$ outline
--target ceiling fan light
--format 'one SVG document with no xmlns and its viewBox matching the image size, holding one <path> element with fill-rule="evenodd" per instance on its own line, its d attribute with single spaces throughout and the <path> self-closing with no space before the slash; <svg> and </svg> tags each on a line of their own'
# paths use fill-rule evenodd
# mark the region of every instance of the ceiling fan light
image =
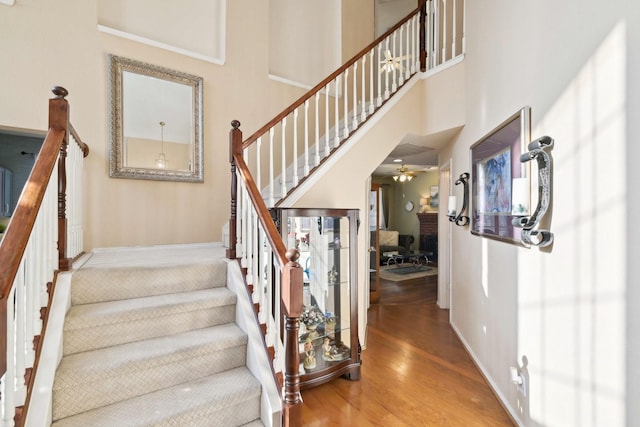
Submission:
<svg viewBox="0 0 640 427">
<path fill-rule="evenodd" d="M 413 179 L 413 175 L 407 175 L 406 178 L 407 176 L 407 181 L 411 181 Z"/>
<path fill-rule="evenodd" d="M 400 176 L 394 175 L 393 177 L 394 181 L 398 181 L 399 177 Z"/>
<path fill-rule="evenodd" d="M 405 182 L 407 180 L 407 176 L 403 174 L 404 175 L 399 176 L 401 177 L 399 178 L 400 182 Z"/>
</svg>

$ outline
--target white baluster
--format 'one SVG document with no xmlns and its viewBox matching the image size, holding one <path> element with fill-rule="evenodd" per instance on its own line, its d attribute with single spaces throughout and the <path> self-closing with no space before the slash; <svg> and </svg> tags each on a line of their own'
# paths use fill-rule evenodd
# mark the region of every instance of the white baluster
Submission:
<svg viewBox="0 0 640 427">
<path fill-rule="evenodd" d="M 412 19 L 413 25 L 413 58 L 414 60 L 412 66 L 412 75 L 420 70 L 419 45 L 420 32 L 419 29 L 419 14 Z"/>
<path fill-rule="evenodd" d="M 30 337 L 26 336 L 28 319 L 32 316 L 32 312 L 27 301 L 28 297 L 27 292 L 27 288 L 31 279 L 33 268 L 29 261 L 33 262 L 32 246 L 33 241 L 31 238 L 23 256 L 19 272 L 14 283 L 15 289 L 15 344 L 13 348 L 15 360 L 15 372 L 14 397 L 16 406 L 20 406 L 26 397 L 26 388 L 24 382 L 24 377 L 26 370 L 26 355 L 29 348 L 32 347 L 33 343 L 28 343 Z M 7 305 L 13 303 L 8 300 Z"/>
<path fill-rule="evenodd" d="M 244 254 L 244 239 L 246 235 L 246 220 L 245 213 L 246 211 L 244 206 L 245 202 L 245 194 L 246 192 L 244 186 L 238 186 L 237 208 L 236 212 L 237 222 L 236 220 L 237 230 L 237 237 L 236 254 L 240 259 L 241 267 L 246 269 L 246 260 Z M 241 178 L 238 176 L 237 182 L 241 182 Z M 237 175 L 240 175 L 237 171 Z"/>
<path fill-rule="evenodd" d="M 266 259 L 266 239 L 262 227 L 259 222 L 256 225 L 258 237 L 257 242 L 256 258 L 258 262 L 258 269 L 255 282 L 258 288 L 260 293 L 263 297 L 265 304 L 265 309 L 259 311 L 258 318 L 260 323 L 267 325 L 267 330 L 265 336 L 265 341 L 268 347 L 270 343 L 272 332 L 269 328 L 269 323 L 267 319 L 267 315 L 270 311 L 270 301 L 265 293 L 267 289 L 265 276 L 267 265 L 265 261 Z"/>
<path fill-rule="evenodd" d="M 442 33 L 442 42 L 441 44 L 442 48 L 441 63 L 445 62 L 447 58 L 446 52 L 447 40 L 447 0 L 443 0 L 442 19 L 442 24 L 443 28 Z"/>
<path fill-rule="evenodd" d="M 466 0 L 463 0 L 463 6 L 462 27 L 462 39 L 461 44 L 462 46 L 462 50 L 461 54 L 465 54 L 466 52 Z"/>
<path fill-rule="evenodd" d="M 382 103 L 382 82 L 383 72 L 387 73 L 386 72 L 386 68 L 382 61 L 382 42 L 377 47 L 378 60 L 379 64 L 377 64 L 377 72 L 378 76 L 377 83 L 377 99 L 376 104 L 379 108 Z"/>
<path fill-rule="evenodd" d="M 314 148 L 315 148 L 314 152 L 315 156 L 314 165 L 315 166 L 319 165 L 320 161 L 320 151 L 319 153 L 320 145 L 320 129 L 319 112 L 319 108 L 320 90 L 315 95 L 315 124 L 314 128 L 315 132 L 314 136 L 315 142 Z M 328 122 L 328 118 L 325 114 L 325 122 Z"/>
<path fill-rule="evenodd" d="M 451 57 L 453 58 L 457 56 L 456 46 L 457 34 L 457 4 L 456 0 L 453 0 L 452 9 L 452 36 Z"/>
<path fill-rule="evenodd" d="M 15 405 L 15 393 L 14 389 L 15 377 L 14 353 L 15 349 L 15 325 L 14 321 L 15 317 L 15 307 L 13 302 L 15 298 L 15 281 L 13 286 L 7 297 L 6 320 L 6 346 L 7 351 L 6 364 L 6 371 L 2 381 L 2 426 L 14 426 Z"/>
<path fill-rule="evenodd" d="M 391 55 L 389 48 L 389 37 L 387 37 L 385 41 L 386 46 L 385 47 L 384 67 L 381 68 L 384 69 L 385 81 L 385 88 L 384 99 L 386 100 L 388 99 L 390 95 L 389 86 L 389 75 L 390 71 L 389 66 L 386 61 L 388 61 L 388 60 Z M 392 65 L 391 68 L 393 68 Z"/>
<path fill-rule="evenodd" d="M 369 115 L 374 113 L 376 104 L 375 100 L 374 83 L 374 62 L 375 48 L 372 48 L 370 52 L 370 59 L 369 63 L 370 73 L 369 77 L 370 83 L 370 96 Z M 379 79 L 378 77 L 378 93 L 380 92 Z"/>
<path fill-rule="evenodd" d="M 433 16 L 434 28 L 433 57 L 433 66 L 435 67 L 440 63 L 439 59 L 440 45 L 440 0 L 436 0 L 434 3 L 434 18 Z"/>
<path fill-rule="evenodd" d="M 269 172 L 270 176 L 269 181 L 270 194 L 269 203 L 270 207 L 275 206 L 275 199 L 274 190 L 275 186 L 274 177 L 274 128 L 272 127 L 269 131 L 270 138 L 269 153 Z"/>
<path fill-rule="evenodd" d="M 431 48 L 432 40 L 432 15 L 431 11 L 432 5 L 432 1 L 427 1 L 426 4 L 425 31 L 426 35 L 425 49 L 427 54 L 426 64 L 426 68 L 428 71 L 431 67 L 432 61 L 432 52 Z"/>
<path fill-rule="evenodd" d="M 353 109 L 352 114 L 353 116 L 352 131 L 355 131 L 358 127 L 358 109 L 357 105 L 358 105 L 357 82 L 357 74 L 358 62 L 356 61 L 353 66 L 354 70 L 353 75 Z"/>
<path fill-rule="evenodd" d="M 254 243 L 253 241 L 254 233 L 253 233 L 255 221 L 254 214 L 254 208 L 247 191 L 244 191 L 246 199 L 245 207 L 246 215 L 246 224 L 245 231 L 246 235 L 245 242 L 245 254 L 247 269 L 245 278 L 247 285 L 252 285 L 255 283 L 253 275 L 254 274 L 253 253 L 253 247 Z"/>
<path fill-rule="evenodd" d="M 292 126 L 293 138 L 293 187 L 297 186 L 299 182 L 298 165 L 298 122 L 299 108 L 296 108 L 293 113 L 293 122 Z"/>
<path fill-rule="evenodd" d="M 251 210 L 252 220 L 251 224 L 252 242 L 251 250 L 252 272 L 253 293 L 257 294 L 259 302 L 258 319 L 262 319 L 264 316 L 264 311 L 269 308 L 262 292 L 262 286 L 260 264 L 260 257 L 261 243 L 259 229 L 259 222 L 257 212 L 251 205 Z"/>
<path fill-rule="evenodd" d="M 59 259 L 57 247 L 57 218 L 58 214 L 57 209 L 57 200 L 58 196 L 57 191 L 57 184 L 58 170 L 58 163 L 56 160 L 49 184 L 50 189 L 46 190 L 51 193 L 51 206 L 52 212 L 51 216 L 52 220 L 51 229 L 51 235 L 49 239 L 51 243 L 47 258 L 50 271 L 58 270 L 59 266 Z M 43 304 L 47 301 L 46 297 L 42 300 Z M 46 296 L 46 291 L 44 294 Z"/>
<path fill-rule="evenodd" d="M 281 133 L 282 131 L 281 143 L 281 199 L 287 196 L 287 188 L 286 181 L 287 177 L 286 172 L 286 133 L 287 117 L 283 117 L 281 124 Z"/>
<path fill-rule="evenodd" d="M 265 243 L 263 253 L 264 257 L 264 270 L 263 274 L 265 279 L 266 298 L 270 305 L 266 315 L 267 333 L 268 338 L 267 345 L 276 348 L 276 342 L 278 341 L 279 333 L 277 326 L 273 319 L 273 307 L 271 304 L 275 297 L 273 290 L 274 286 L 272 270 L 273 272 L 273 255 L 271 246 L 266 241 L 266 234 L 261 226 L 261 230 L 265 236 Z"/>
<path fill-rule="evenodd" d="M 310 171 L 309 158 L 309 100 L 307 99 L 304 105 L 304 145 L 305 149 L 304 158 L 304 177 L 308 176 Z M 317 116 L 315 123 L 317 128 Z M 317 110 L 317 104 L 316 106 L 316 112 Z"/>
<path fill-rule="evenodd" d="M 40 215 L 40 211 L 30 237 L 24 254 L 25 268 L 25 274 L 24 289 L 17 289 L 17 295 L 24 299 L 20 301 L 19 309 L 19 317 L 17 318 L 19 339 L 18 337 L 17 341 L 21 346 L 21 360 L 16 362 L 18 373 L 25 370 L 28 367 L 32 367 L 35 361 L 35 352 L 33 349 L 33 337 L 39 334 L 42 328 L 42 323 L 40 317 L 40 311 L 41 307 L 39 303 L 40 297 L 40 278 L 37 254 L 39 247 L 44 246 L 43 235 L 43 223 L 45 218 Z"/>
<path fill-rule="evenodd" d="M 330 145 L 330 117 L 329 113 L 330 95 L 329 97 L 330 92 L 329 83 L 325 88 L 325 134 L 324 138 L 325 142 L 325 146 L 324 157 L 328 156 L 331 150 Z M 318 160 L 317 165 L 320 165 L 320 160 Z"/>
<path fill-rule="evenodd" d="M 405 80 L 409 80 L 411 76 L 411 68 L 412 58 L 411 45 L 412 47 L 411 40 L 411 35 L 412 35 L 411 31 L 412 27 L 411 25 L 412 21 L 408 20 L 403 26 L 405 29 L 406 36 L 405 47 Z"/>
<path fill-rule="evenodd" d="M 394 58 L 399 68 L 398 73 L 399 71 L 399 77 L 398 81 L 400 86 L 404 83 L 404 75 L 402 67 L 402 61 L 405 60 L 406 62 L 406 58 L 403 58 L 404 54 L 403 48 L 403 44 L 404 24 L 394 34 L 394 49 L 395 47 L 395 34 L 399 32 L 399 41 L 400 39 L 398 57 Z M 408 36 L 408 31 L 407 34 Z"/>
<path fill-rule="evenodd" d="M 397 66 L 396 45 L 396 41 L 397 31 L 393 33 L 393 40 L 391 57 L 393 58 L 391 65 L 392 75 L 392 91 L 394 94 L 397 90 L 397 79 L 396 74 Z"/>
<path fill-rule="evenodd" d="M 284 357 L 281 342 L 278 338 L 274 344 L 275 353 L 274 364 L 274 368 L 277 368 L 276 372 L 279 370 L 283 370 L 285 360 Z M 275 274 L 274 280 L 269 283 L 274 283 L 274 297 L 273 301 L 281 301 L 282 295 L 281 290 L 282 284 L 281 280 L 282 274 L 281 275 L 282 270 L 276 264 L 276 268 L 281 274 Z M 280 319 L 282 319 L 281 304 L 277 303 L 273 309 L 275 322 L 274 323 L 276 331 L 276 337 L 284 336 L 284 331 L 281 330 Z M 273 263 L 273 257 L 271 257 L 272 261 Z"/>
<path fill-rule="evenodd" d="M 335 80 L 335 112 L 334 135 L 334 147 L 338 147 L 340 142 L 339 127 L 339 97 L 340 79 L 341 75 L 338 75 Z M 330 155 L 326 152 L 326 156 Z"/>
<path fill-rule="evenodd" d="M 365 54 L 362 58 L 362 66 L 361 85 L 362 89 L 361 104 L 362 102 L 361 109 L 361 122 L 365 121 L 367 117 L 366 98 L 366 61 L 367 55 Z"/>
<path fill-rule="evenodd" d="M 348 138 L 349 134 L 349 121 L 348 117 L 349 113 L 348 100 L 349 96 L 348 95 L 348 86 L 349 68 L 347 68 L 344 73 L 344 92 L 343 96 L 344 102 L 344 124 L 343 122 L 344 127 L 343 140 Z"/>
<path fill-rule="evenodd" d="M 262 195 L 261 172 L 261 167 L 262 163 L 261 158 L 262 140 L 262 136 L 261 136 L 257 138 L 256 147 L 256 156 L 257 158 L 256 163 L 257 161 L 256 168 L 256 179 L 257 187 L 261 194 Z"/>
</svg>

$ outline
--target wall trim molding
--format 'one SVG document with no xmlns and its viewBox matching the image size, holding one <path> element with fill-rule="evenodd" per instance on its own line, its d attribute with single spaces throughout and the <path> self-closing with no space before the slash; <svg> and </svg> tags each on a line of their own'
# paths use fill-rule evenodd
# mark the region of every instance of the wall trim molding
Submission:
<svg viewBox="0 0 640 427">
<path fill-rule="evenodd" d="M 224 56 L 222 59 L 216 58 L 206 55 L 160 42 L 147 38 L 133 34 L 110 27 L 98 24 L 98 30 L 101 32 L 125 39 L 155 47 L 183 55 L 219 65 L 224 65 L 225 63 Z M 6 0 L 0 0 L 1 2 Z"/>
</svg>

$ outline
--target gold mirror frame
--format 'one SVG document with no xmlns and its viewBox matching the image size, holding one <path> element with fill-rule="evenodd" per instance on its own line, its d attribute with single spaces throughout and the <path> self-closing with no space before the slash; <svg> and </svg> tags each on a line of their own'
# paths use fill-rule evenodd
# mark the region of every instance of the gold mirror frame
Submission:
<svg viewBox="0 0 640 427">
<path fill-rule="evenodd" d="M 111 115 L 110 137 L 111 143 L 109 177 L 152 180 L 187 182 L 203 182 L 203 108 L 203 79 L 197 76 L 109 54 L 110 93 Z M 185 85 L 191 88 L 191 96 L 192 112 L 179 112 L 189 114 L 192 118 L 191 140 L 189 146 L 189 164 L 188 169 L 178 169 L 130 166 L 126 163 L 127 154 L 125 147 L 124 122 L 124 96 L 128 96 L 128 92 L 123 89 L 123 75 L 126 72 L 181 85 Z M 171 118 L 157 117 L 158 123 L 171 120 Z M 160 126 L 157 132 L 160 136 Z M 161 151 L 164 156 L 164 147 Z M 164 127 L 164 123 L 158 125 Z"/>
</svg>

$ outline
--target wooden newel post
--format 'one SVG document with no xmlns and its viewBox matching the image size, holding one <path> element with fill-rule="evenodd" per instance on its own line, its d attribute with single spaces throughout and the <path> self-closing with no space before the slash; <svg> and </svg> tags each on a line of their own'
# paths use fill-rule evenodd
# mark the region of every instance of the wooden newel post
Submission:
<svg viewBox="0 0 640 427">
<path fill-rule="evenodd" d="M 232 128 L 229 135 L 229 158 L 231 166 L 231 208 L 229 224 L 229 246 L 226 252 L 226 257 L 230 259 L 236 259 L 237 231 L 236 227 L 237 225 L 237 182 L 236 165 L 234 157 L 235 155 L 242 156 L 242 132 L 239 128 L 241 124 L 238 120 L 233 120 L 231 123 Z"/>
<path fill-rule="evenodd" d="M 420 0 L 419 26 L 419 52 L 420 68 L 422 72 L 426 71 L 427 67 L 426 60 L 427 62 L 426 29 L 427 1 L 426 0 Z"/>
<path fill-rule="evenodd" d="M 300 393 L 300 375 L 299 371 L 300 359 L 298 343 L 299 319 L 302 314 L 303 306 L 303 270 L 297 262 L 300 255 L 297 249 L 289 249 L 286 253 L 287 263 L 283 271 L 282 290 L 282 298 L 285 310 L 285 364 L 284 387 L 284 427 L 296 427 L 302 425 L 302 401 Z"/>
<path fill-rule="evenodd" d="M 51 91 L 57 96 L 49 100 L 49 128 L 65 131 L 65 137 L 61 146 L 58 159 L 58 202 L 57 206 L 58 210 L 58 243 L 59 269 L 63 271 L 68 271 L 71 267 L 71 259 L 66 256 L 67 248 L 67 229 L 66 206 L 66 162 L 68 142 L 68 138 L 69 108 L 67 100 L 63 99 L 68 95 L 68 91 L 64 87 L 54 86 Z"/>
</svg>

